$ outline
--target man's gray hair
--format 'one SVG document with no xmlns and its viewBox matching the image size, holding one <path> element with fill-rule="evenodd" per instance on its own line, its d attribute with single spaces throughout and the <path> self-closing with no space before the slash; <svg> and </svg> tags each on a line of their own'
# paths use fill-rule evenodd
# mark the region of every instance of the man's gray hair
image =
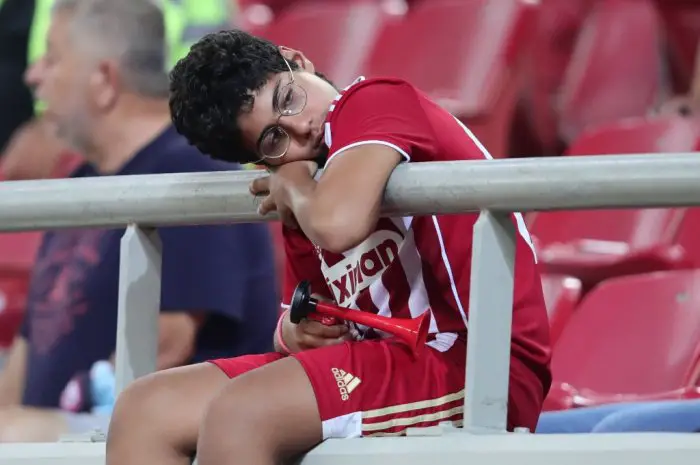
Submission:
<svg viewBox="0 0 700 465">
<path fill-rule="evenodd" d="M 74 40 L 84 49 L 96 54 L 101 58 L 113 58 L 118 60 L 125 86 L 131 91 L 145 96 L 157 98 L 167 98 L 169 86 L 168 74 L 166 68 L 167 46 L 163 11 L 155 0 L 56 0 L 54 4 L 54 12 L 66 11 L 73 15 L 71 26 Z"/>
</svg>

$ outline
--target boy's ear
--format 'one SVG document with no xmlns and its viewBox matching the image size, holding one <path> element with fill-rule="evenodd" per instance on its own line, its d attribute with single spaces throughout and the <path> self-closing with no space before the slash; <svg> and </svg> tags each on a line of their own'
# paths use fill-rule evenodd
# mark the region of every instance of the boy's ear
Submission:
<svg viewBox="0 0 700 465">
<path fill-rule="evenodd" d="M 297 50 L 288 47 L 282 46 L 278 46 L 279 50 L 283 57 L 289 61 L 294 61 L 302 69 L 311 73 L 315 73 L 315 68 L 312 62 L 301 52 Z"/>
</svg>

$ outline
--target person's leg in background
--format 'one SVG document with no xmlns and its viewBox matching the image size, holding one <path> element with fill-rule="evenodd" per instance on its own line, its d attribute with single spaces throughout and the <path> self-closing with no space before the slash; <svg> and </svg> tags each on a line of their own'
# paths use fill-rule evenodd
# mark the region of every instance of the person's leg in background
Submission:
<svg viewBox="0 0 700 465">
<path fill-rule="evenodd" d="M 545 434 L 564 434 L 587 433 L 592 432 L 597 425 L 611 415 L 621 412 L 632 410 L 638 406 L 644 404 L 628 403 L 621 403 L 595 407 L 579 408 L 568 410 L 549 412 L 545 412 L 541 414 L 537 426 L 536 433 Z"/>
<path fill-rule="evenodd" d="M 695 432 L 700 430 L 700 400 L 683 400 L 675 401 L 651 402 L 642 404 L 637 404 L 632 408 L 619 411 L 608 416 L 597 424 L 591 432 L 598 433 L 627 432 Z"/>
</svg>

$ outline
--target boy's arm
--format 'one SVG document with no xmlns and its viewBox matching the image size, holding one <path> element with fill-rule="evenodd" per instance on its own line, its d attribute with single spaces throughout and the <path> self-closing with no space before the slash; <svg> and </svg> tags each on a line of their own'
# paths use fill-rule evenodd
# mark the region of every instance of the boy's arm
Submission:
<svg viewBox="0 0 700 465">
<path fill-rule="evenodd" d="M 333 110 L 325 128 L 325 138 L 329 144 L 329 157 L 323 173 L 318 182 L 314 182 L 307 163 L 290 163 L 277 168 L 272 177 L 280 177 L 275 193 L 277 203 L 290 210 L 299 226 L 316 245 L 331 252 L 340 253 L 353 248 L 366 239 L 376 227 L 387 181 L 397 165 L 402 162 L 421 161 L 421 155 L 432 147 L 434 136 L 416 90 L 406 82 L 393 79 L 378 79 L 359 83 L 346 91 Z"/>
<path fill-rule="evenodd" d="M 379 218 L 385 186 L 392 172 L 402 159 L 401 153 L 386 145 L 376 144 L 366 144 L 344 150 L 342 156 L 334 157 L 325 170 L 318 182 L 314 180 L 308 168 L 302 164 L 291 163 L 281 166 L 274 174 L 280 183 L 280 201 L 291 209 L 300 227 L 313 243 L 325 250 L 338 253 L 351 249 L 363 241 L 373 231 Z"/>
</svg>

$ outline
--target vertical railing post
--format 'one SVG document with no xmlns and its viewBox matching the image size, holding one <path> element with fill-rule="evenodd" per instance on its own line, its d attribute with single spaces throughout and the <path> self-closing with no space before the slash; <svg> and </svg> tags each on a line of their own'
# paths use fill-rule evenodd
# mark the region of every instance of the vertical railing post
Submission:
<svg viewBox="0 0 700 465">
<path fill-rule="evenodd" d="M 121 240 L 116 354 L 116 390 L 117 396 L 130 382 L 156 370 L 156 363 L 158 332 L 158 319 L 160 308 L 161 286 L 161 243 L 156 229 L 143 229 L 136 225 L 129 225 Z"/>
<path fill-rule="evenodd" d="M 466 433 L 497 433 L 506 431 L 513 296 L 513 286 L 515 251 L 515 227 L 509 213 L 482 212 L 474 227 L 469 307 L 464 426 Z"/>
</svg>

